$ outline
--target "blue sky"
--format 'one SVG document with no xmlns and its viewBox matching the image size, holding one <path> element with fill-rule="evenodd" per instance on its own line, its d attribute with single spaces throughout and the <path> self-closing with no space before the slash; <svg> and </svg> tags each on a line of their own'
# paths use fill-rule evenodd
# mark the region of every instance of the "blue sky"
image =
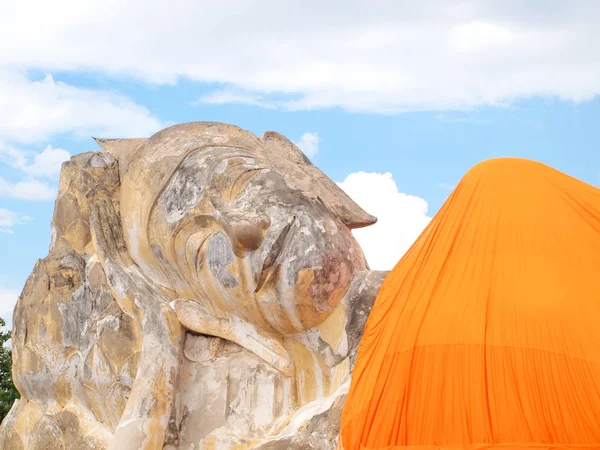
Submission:
<svg viewBox="0 0 600 450">
<path fill-rule="evenodd" d="M 315 164 L 341 185 L 367 210 L 380 217 L 379 228 L 356 234 L 374 268 L 391 268 L 468 169 L 481 160 L 501 156 L 517 156 L 539 160 L 596 186 L 600 180 L 600 98 L 600 57 L 597 52 L 599 12 L 593 2 L 546 2 L 523 7 L 516 2 L 431 2 L 430 9 L 407 2 L 385 2 L 363 14 L 349 12 L 341 4 L 293 6 L 272 2 L 224 1 L 216 5 L 182 1 L 168 8 L 166 2 L 129 2 L 122 8 L 112 1 L 79 3 L 61 0 L 51 6 L 33 0 L 21 5 L 0 6 L 0 40 L 14 44 L 0 50 L 0 239 L 0 316 L 8 319 L 17 296 L 37 259 L 47 255 L 58 167 L 66 156 L 98 148 L 91 137 L 145 137 L 172 123 L 202 120 L 229 122 L 258 134 L 275 129 L 306 148 Z"/>
</svg>

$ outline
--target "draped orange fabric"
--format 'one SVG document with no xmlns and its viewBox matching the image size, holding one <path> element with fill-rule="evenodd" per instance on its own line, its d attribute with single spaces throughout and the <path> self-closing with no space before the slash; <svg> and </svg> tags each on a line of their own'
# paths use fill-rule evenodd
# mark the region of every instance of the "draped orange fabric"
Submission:
<svg viewBox="0 0 600 450">
<path fill-rule="evenodd" d="M 600 190 L 540 163 L 516 158 L 502 158 L 482 162 L 469 171 L 413 246 L 386 278 L 365 327 L 341 424 L 341 440 L 344 450 L 508 449 L 600 449 Z"/>
</svg>

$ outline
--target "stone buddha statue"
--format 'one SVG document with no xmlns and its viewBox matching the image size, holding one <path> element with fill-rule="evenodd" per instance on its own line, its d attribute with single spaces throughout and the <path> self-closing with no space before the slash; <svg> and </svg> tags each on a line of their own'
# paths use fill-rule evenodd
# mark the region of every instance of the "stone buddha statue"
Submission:
<svg viewBox="0 0 600 450">
<path fill-rule="evenodd" d="M 340 416 L 363 327 L 386 272 L 372 272 L 350 230 L 375 222 L 289 140 L 271 131 L 261 138 L 228 124 L 197 122 L 168 127 L 148 139 L 97 139 L 102 151 L 78 154 L 63 166 L 52 226 L 52 240 L 49 255 L 37 263 L 16 305 L 13 322 L 13 380 L 21 396 L 0 427 L 0 447 L 10 449 L 260 449 L 336 449 Z"/>
</svg>

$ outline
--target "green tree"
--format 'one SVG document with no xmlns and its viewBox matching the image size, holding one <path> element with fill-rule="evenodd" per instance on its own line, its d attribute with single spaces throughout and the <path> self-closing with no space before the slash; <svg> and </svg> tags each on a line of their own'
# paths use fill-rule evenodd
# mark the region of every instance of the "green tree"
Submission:
<svg viewBox="0 0 600 450">
<path fill-rule="evenodd" d="M 11 331 L 3 331 L 6 324 L 4 320 L 0 317 L 0 421 L 2 421 L 12 406 L 15 399 L 19 398 L 19 394 L 12 381 L 12 353 L 11 349 L 5 346 L 6 342 L 11 338 Z"/>
</svg>

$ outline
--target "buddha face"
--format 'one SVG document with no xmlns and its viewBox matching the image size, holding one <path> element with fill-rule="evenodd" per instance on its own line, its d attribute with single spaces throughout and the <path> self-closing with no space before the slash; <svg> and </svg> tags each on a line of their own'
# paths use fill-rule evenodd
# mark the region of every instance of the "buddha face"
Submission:
<svg viewBox="0 0 600 450">
<path fill-rule="evenodd" d="M 191 151 L 176 168 L 153 203 L 148 224 L 148 239 L 160 268 L 179 297 L 189 298 L 202 303 L 217 317 L 222 314 L 233 314 L 254 324 L 283 333 L 299 332 L 313 327 L 326 319 L 341 300 L 355 271 L 367 269 L 364 257 L 349 229 L 324 203 L 318 196 L 309 194 L 290 183 L 276 158 L 239 147 L 207 146 Z"/>
</svg>

